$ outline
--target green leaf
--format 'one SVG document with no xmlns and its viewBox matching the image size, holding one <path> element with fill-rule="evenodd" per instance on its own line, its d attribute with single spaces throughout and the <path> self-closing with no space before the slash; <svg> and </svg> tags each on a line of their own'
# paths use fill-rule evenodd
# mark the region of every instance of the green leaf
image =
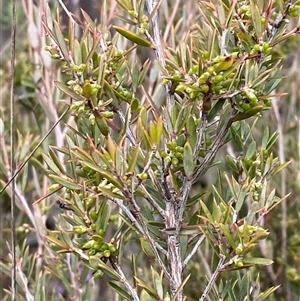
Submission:
<svg viewBox="0 0 300 301">
<path fill-rule="evenodd" d="M 281 164 L 277 167 L 276 168 L 274 172 L 273 171 L 273 175 L 275 175 L 288 166 L 292 161 L 287 161 L 289 162 L 286 162 L 282 164 Z"/>
<path fill-rule="evenodd" d="M 76 38 L 74 41 L 74 51 L 73 49 L 74 57 L 74 63 L 77 65 L 79 65 L 83 63 L 82 56 L 81 47 L 79 42 Z"/>
<path fill-rule="evenodd" d="M 150 139 L 154 144 L 156 144 L 157 138 L 157 132 L 156 125 L 154 124 L 152 120 L 151 120 L 149 125 L 149 129 Z"/>
<path fill-rule="evenodd" d="M 68 215 L 64 214 L 61 214 L 61 215 L 70 225 L 75 226 L 83 226 L 85 227 L 86 225 L 84 221 L 80 218 L 74 214 L 74 216 L 72 217 Z"/>
<path fill-rule="evenodd" d="M 247 151 L 245 157 L 247 159 L 253 159 L 254 155 L 255 157 L 256 151 L 256 142 L 254 141 L 253 140 L 247 148 Z"/>
<path fill-rule="evenodd" d="M 63 231 L 61 231 L 61 235 L 63 239 L 71 250 L 72 246 L 73 248 L 73 244 L 72 241 L 70 237 L 70 233 Z"/>
<path fill-rule="evenodd" d="M 260 105 L 255 107 L 254 107 L 244 112 L 237 115 L 233 120 L 233 122 L 239 121 L 242 120 L 247 119 L 254 116 L 258 113 L 264 110 L 269 109 L 263 106 L 264 105 Z"/>
<path fill-rule="evenodd" d="M 195 167 L 193 153 L 193 151 L 189 142 L 186 142 L 184 146 L 183 157 L 183 165 L 185 173 L 185 174 L 189 180 L 192 177 Z"/>
<path fill-rule="evenodd" d="M 265 258 L 243 258 L 243 263 L 248 264 L 262 265 L 264 266 L 271 265 L 273 262 L 273 260 Z"/>
<path fill-rule="evenodd" d="M 153 301 L 153 296 L 152 296 L 147 292 L 148 291 L 144 289 L 141 291 L 140 298 L 141 300 L 146 301 Z M 158 301 L 158 299 L 154 297 L 156 301 L 157 299 Z"/>
<path fill-rule="evenodd" d="M 118 146 L 116 149 L 115 156 L 114 160 L 115 158 L 114 164 L 115 162 L 115 167 L 116 175 L 118 176 L 122 176 L 123 174 L 124 169 L 123 168 L 124 163 L 122 157 L 122 151 L 120 147 Z"/>
<path fill-rule="evenodd" d="M 117 179 L 110 173 L 107 171 L 105 171 L 100 168 L 97 168 L 96 166 L 95 170 L 99 172 L 102 177 L 106 179 L 116 187 L 121 190 L 123 189 L 123 186 L 121 182 Z M 93 169 L 92 165 L 88 165 L 89 167 Z M 95 168 L 95 165 L 94 166 Z"/>
<path fill-rule="evenodd" d="M 110 189 L 100 186 L 96 187 L 106 195 L 110 197 L 120 199 L 124 199 L 124 196 L 116 192 L 114 192 Z"/>
<path fill-rule="evenodd" d="M 45 234 L 45 238 L 52 243 L 62 248 L 62 249 L 69 250 L 69 246 L 67 244 L 60 240 L 52 236 L 46 235 Z"/>
<path fill-rule="evenodd" d="M 250 8 L 252 20 L 252 23 L 255 29 L 256 35 L 259 40 L 262 36 L 262 29 L 261 18 L 261 14 L 258 7 L 255 2 L 256 1 L 250 1 Z"/>
<path fill-rule="evenodd" d="M 156 131 L 156 145 L 158 145 L 160 143 L 162 134 L 163 132 L 163 121 L 161 116 L 159 116 L 158 120 L 157 118 Z"/>
<path fill-rule="evenodd" d="M 132 2 L 129 0 L 117 0 L 118 5 L 119 5 L 126 11 L 132 10 L 134 9 L 132 5 Z"/>
<path fill-rule="evenodd" d="M 54 31 L 58 46 L 60 49 L 65 60 L 68 61 L 69 61 L 69 52 L 66 45 L 64 37 L 59 27 L 59 26 L 58 22 L 54 20 L 53 23 L 54 27 Z"/>
<path fill-rule="evenodd" d="M 110 135 L 108 135 L 107 140 L 107 149 L 111 159 L 114 158 L 115 158 L 116 154 L 116 146 L 115 142 Z"/>
<path fill-rule="evenodd" d="M 108 267 L 99 257 L 95 256 L 90 256 L 89 258 L 89 262 L 93 268 L 98 268 L 107 275 L 110 279 L 118 281 L 120 280 L 120 276 L 111 268 Z"/>
<path fill-rule="evenodd" d="M 131 114 L 131 110 L 129 109 L 127 109 L 125 118 L 125 122 L 122 124 L 122 128 L 118 135 L 118 138 L 116 139 L 117 143 L 119 143 L 126 137 L 129 130 L 130 124 Z"/>
<path fill-rule="evenodd" d="M 42 153 L 43 159 L 51 170 L 55 173 L 57 174 L 61 174 L 61 171 L 60 170 L 56 165 L 47 155 L 43 154 Z"/>
<path fill-rule="evenodd" d="M 149 68 L 151 64 L 151 60 L 149 59 L 147 59 L 143 65 L 141 70 L 140 70 L 138 82 L 138 86 L 139 86 L 143 83 L 144 79 L 148 72 Z"/>
<path fill-rule="evenodd" d="M 94 29 L 98 28 L 97 27 L 93 20 L 91 18 L 86 11 L 81 8 L 82 9 L 80 9 L 83 16 L 86 22 L 87 25 L 88 23 L 88 26 Z"/>
<path fill-rule="evenodd" d="M 235 250 L 237 246 L 237 243 L 236 243 L 234 238 L 229 228 L 229 225 L 219 224 L 220 227 L 231 247 Z"/>
<path fill-rule="evenodd" d="M 228 155 L 226 155 L 226 162 L 228 165 L 232 170 L 233 171 L 236 173 L 240 172 L 239 171 L 237 165 L 237 160 L 234 158 Z"/>
<path fill-rule="evenodd" d="M 184 127 L 186 123 L 186 121 L 189 116 L 190 110 L 184 107 L 182 107 L 175 122 L 174 128 L 174 132 L 177 134 L 181 134 L 180 133 Z"/>
<path fill-rule="evenodd" d="M 89 153 L 82 149 L 82 148 L 75 146 L 74 145 L 75 150 L 72 150 L 72 153 L 79 159 L 83 161 L 81 162 L 88 163 L 86 162 L 94 163 L 92 158 Z"/>
<path fill-rule="evenodd" d="M 203 219 L 208 220 L 213 224 L 214 223 L 214 219 L 211 213 L 205 203 L 201 200 L 200 201 L 201 207 L 204 212 L 204 215 L 199 215 L 199 218 Z"/>
<path fill-rule="evenodd" d="M 38 280 L 35 292 L 34 300 L 37 301 L 41 301 L 46 300 L 40 295 L 43 293 L 45 286 L 45 273 L 41 273 L 43 272 L 41 270 L 38 276 L 39 282 Z"/>
<path fill-rule="evenodd" d="M 169 173 L 170 172 L 171 179 L 173 186 L 173 187 L 177 193 L 180 193 L 180 189 L 182 185 L 181 184 L 180 179 L 179 181 L 177 174 L 174 172 L 175 171 L 170 169 Z"/>
<path fill-rule="evenodd" d="M 154 300 L 159 300 L 159 296 L 157 294 L 154 289 L 150 288 L 144 281 L 138 278 L 136 278 L 137 283 L 139 287 L 143 288 L 148 294 L 154 298 L 156 299 Z"/>
<path fill-rule="evenodd" d="M 190 115 L 187 120 L 186 124 L 188 135 L 188 140 L 192 148 L 193 149 L 194 149 L 196 144 L 197 138 L 197 127 L 193 116 L 191 115 Z"/>
<path fill-rule="evenodd" d="M 77 101 L 85 101 L 85 98 L 82 96 L 78 94 L 73 90 L 64 84 L 60 82 L 56 81 L 54 81 L 54 84 L 63 92 L 74 100 Z"/>
<path fill-rule="evenodd" d="M 61 163 L 55 153 L 52 147 L 50 145 L 49 150 L 49 154 L 55 164 L 58 168 L 62 174 L 65 174 L 65 171 Z"/>
<path fill-rule="evenodd" d="M 175 125 L 178 118 L 179 110 L 178 105 L 174 105 L 171 109 L 170 119 L 172 124 L 172 128 L 175 128 Z"/>
<path fill-rule="evenodd" d="M 115 14 L 115 17 L 120 20 L 124 22 L 125 23 L 135 26 L 137 26 L 137 22 L 130 19 L 119 14 Z"/>
<path fill-rule="evenodd" d="M 131 156 L 129 160 L 128 158 L 128 167 L 127 172 L 130 173 L 134 172 L 134 171 L 136 167 L 138 156 L 140 152 L 140 145 L 139 143 L 136 147 L 132 147 L 130 148 L 130 152 Z"/>
<path fill-rule="evenodd" d="M 156 291 L 161 301 L 162 299 L 163 301 L 163 286 L 162 279 L 156 271 L 151 267 L 152 277 L 153 282 L 156 289 Z"/>
<path fill-rule="evenodd" d="M 102 199 L 101 201 L 100 199 L 100 205 L 97 213 L 98 215 L 97 221 L 96 222 L 97 226 L 97 230 L 101 229 L 104 230 L 105 233 L 109 225 L 109 220 L 111 216 L 111 207 L 108 203 L 106 199 Z"/>
<path fill-rule="evenodd" d="M 278 139 L 279 135 L 277 132 L 274 132 L 268 141 L 266 148 L 266 150 L 268 150 L 275 144 Z"/>
<path fill-rule="evenodd" d="M 267 144 L 269 140 L 269 127 L 266 127 L 263 134 L 262 141 L 262 149 L 266 149 L 267 148 Z"/>
<path fill-rule="evenodd" d="M 267 82 L 265 87 L 266 93 L 266 95 L 268 95 L 279 85 L 282 80 L 282 78 L 276 78 L 272 77 L 274 78 L 270 78 L 268 82 Z"/>
<path fill-rule="evenodd" d="M 141 247 L 144 253 L 146 254 L 149 259 L 154 260 L 155 260 L 155 254 L 151 247 L 151 246 L 147 239 L 143 237 L 141 237 L 140 240 Z"/>
<path fill-rule="evenodd" d="M 161 229 L 162 231 L 165 227 L 165 225 L 163 223 L 154 221 L 150 218 L 149 217 L 149 222 L 147 222 L 147 226 L 150 232 L 156 236 L 156 237 L 160 237 L 162 236 L 161 233 Z"/>
<path fill-rule="evenodd" d="M 230 132 L 232 136 L 232 140 L 235 146 L 239 152 L 242 152 L 243 150 L 244 144 L 240 135 L 240 134 L 235 127 L 236 126 L 231 126 L 230 128 Z"/>
<path fill-rule="evenodd" d="M 278 289 L 279 289 L 281 285 L 277 285 L 279 286 L 272 287 L 261 293 L 256 297 L 256 300 L 262 301 L 269 297 L 272 294 Z"/>
<path fill-rule="evenodd" d="M 139 75 L 140 71 L 140 67 L 138 63 L 136 62 L 133 67 L 132 74 L 132 84 L 131 86 L 133 91 L 137 91 L 136 90 L 138 86 Z"/>
<path fill-rule="evenodd" d="M 151 139 L 146 129 L 143 126 L 142 130 L 143 136 L 143 141 L 145 144 L 146 149 L 149 151 L 152 149 Z"/>
<path fill-rule="evenodd" d="M 102 134 L 106 137 L 110 134 L 110 129 L 104 117 L 96 117 L 95 120 L 98 127 L 98 128 Z"/>
<path fill-rule="evenodd" d="M 60 184 L 66 188 L 73 190 L 82 190 L 82 185 L 80 185 L 72 181 L 73 180 L 65 176 L 59 176 L 51 174 L 48 176 L 53 179 L 56 183 Z"/>
<path fill-rule="evenodd" d="M 134 43 L 141 46 L 146 47 L 152 47 L 152 43 L 146 39 L 145 39 L 138 35 L 124 28 L 117 26 L 113 26 L 114 29 L 123 36 Z"/>
<path fill-rule="evenodd" d="M 122 288 L 113 282 L 108 282 L 109 284 L 112 288 L 114 290 L 122 297 L 128 300 L 132 300 L 132 296 L 129 294 Z"/>
<path fill-rule="evenodd" d="M 81 199 L 79 195 L 77 194 L 79 193 L 74 193 L 73 196 L 73 200 L 75 201 L 74 208 L 75 212 L 79 215 L 77 216 L 82 216 L 83 214 L 86 210 L 83 204 L 82 197 Z M 78 211 L 80 212 L 77 212 Z"/>
</svg>

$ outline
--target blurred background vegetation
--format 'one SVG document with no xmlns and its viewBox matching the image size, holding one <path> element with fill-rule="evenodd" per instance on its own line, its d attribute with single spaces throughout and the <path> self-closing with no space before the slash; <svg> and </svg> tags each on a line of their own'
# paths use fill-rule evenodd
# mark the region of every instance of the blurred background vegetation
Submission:
<svg viewBox="0 0 300 301">
<path fill-rule="evenodd" d="M 277 131 L 280 137 L 273 149 L 274 155 L 279 157 L 281 162 L 291 162 L 283 172 L 272 178 L 271 186 L 275 186 L 280 197 L 290 194 L 285 201 L 267 216 L 265 227 L 270 230 L 270 235 L 256 251 L 275 261 L 273 265 L 259 269 L 261 287 L 266 288 L 271 286 L 282 285 L 269 300 L 300 300 L 300 202 L 299 198 L 300 162 L 300 107 L 299 102 L 300 90 L 298 86 L 300 81 L 300 56 L 299 37 L 297 35 L 276 47 L 277 55 L 284 58 L 283 79 L 275 93 L 287 93 L 273 100 L 273 109 L 257 121 L 254 130 L 256 137 L 260 138 L 266 127 L 270 127 L 270 132 Z M 17 221 L 18 233 L 17 237 L 20 257 L 28 259 L 23 264 L 23 270 L 29 280 L 30 287 L 38 287 L 39 283 L 47 283 L 46 290 L 47 300 L 71 300 L 72 285 L 77 282 L 88 300 L 110 300 L 112 296 L 104 278 L 94 285 L 88 272 L 77 262 L 59 257 L 50 249 L 41 244 L 36 234 L 37 227 L 42 235 L 56 223 L 64 223 L 60 219 L 55 197 L 45 198 L 38 207 L 31 204 L 48 193 L 49 180 L 43 172 L 42 152 L 49 153 L 49 145 L 61 146 L 67 129 L 65 125 L 72 117 L 66 116 L 45 141 L 20 174 L 18 178 Z M 15 83 L 16 87 L 16 132 L 17 146 L 16 157 L 17 167 L 21 164 L 62 113 L 65 107 L 53 82 L 61 76 L 58 71 L 59 62 L 53 62 L 43 49 L 46 45 L 45 34 L 40 32 L 41 22 L 41 15 L 36 5 L 38 1 L 18 1 Z M 1 188 L 9 177 L 9 93 L 11 2 L 2 0 L 1 4 L 0 37 L 0 173 Z M 164 41 L 173 47 L 184 41 L 186 35 L 201 18 L 194 0 L 170 0 L 161 2 L 160 11 L 160 24 Z M 64 1 L 69 10 L 78 16 L 82 16 L 79 8 L 84 9 L 91 17 L 105 24 L 115 23 L 114 15 L 122 12 L 115 1 L 89 0 L 70 1 Z M 10 214 L 10 192 L 9 187 L 5 194 L 0 195 L 0 263 L 7 263 L 9 251 L 7 243 L 11 237 Z M 162 92 L 157 80 L 157 70 L 152 68 L 145 82 L 147 90 L 151 88 L 154 95 L 160 96 Z M 0 300 L 7 300 L 8 296 L 5 292 L 10 286 L 9 271 L 2 270 L 0 277 Z M 67 29 L 67 19 L 57 1 L 49 1 L 52 16 L 59 12 L 63 26 Z M 199 273 L 199 282 L 204 280 L 202 262 L 193 262 L 189 268 L 192 274 Z M 198 296 L 203 287 L 197 283 L 190 283 L 187 287 L 190 296 Z M 202 189 L 208 191 L 216 176 L 213 171 L 202 184 Z M 145 57 L 154 55 L 147 50 L 136 53 L 142 64 Z M 142 257 L 137 256 L 137 266 L 143 266 Z M 119 48 L 128 49 L 126 42 L 122 41 Z M 296 17 L 290 24 L 291 28 L 299 21 Z M 225 161 L 220 154 L 219 159 Z M 100 293 L 102 298 L 96 297 Z"/>
</svg>

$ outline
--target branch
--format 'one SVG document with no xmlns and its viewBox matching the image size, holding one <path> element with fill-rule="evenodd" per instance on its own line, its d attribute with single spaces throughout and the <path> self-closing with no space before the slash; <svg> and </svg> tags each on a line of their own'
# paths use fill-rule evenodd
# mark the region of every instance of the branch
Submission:
<svg viewBox="0 0 300 301">
<path fill-rule="evenodd" d="M 192 182 L 194 183 L 201 174 L 208 169 L 211 162 L 214 158 L 217 152 L 224 142 L 225 138 L 227 134 L 228 130 L 232 124 L 234 119 L 239 113 L 235 108 L 231 113 L 227 121 L 223 126 L 218 134 L 211 147 L 211 148 L 206 154 L 198 168 L 196 170 L 192 178 Z"/>
<path fill-rule="evenodd" d="M 111 256 L 110 255 L 109 260 L 114 270 L 118 273 L 121 278 L 121 281 L 125 286 L 130 293 L 134 301 L 140 301 L 140 299 L 138 296 L 136 291 L 129 282 L 122 269 L 119 264 L 118 265 L 117 259 L 115 256 Z"/>
<path fill-rule="evenodd" d="M 280 162 L 285 162 L 285 155 L 284 150 L 286 144 L 285 141 L 285 132 L 283 124 L 283 122 L 278 105 L 278 98 L 273 99 L 273 108 L 275 115 L 277 123 L 277 130 L 279 138 L 278 149 L 279 156 Z M 286 202 L 281 202 L 282 215 L 281 226 L 281 238 L 282 242 L 281 247 L 281 256 L 283 261 L 287 261 L 287 239 L 288 241 L 287 227 L 288 223 L 287 218 L 287 206 Z M 281 170 L 281 196 L 285 196 L 286 194 L 286 169 Z"/>
<path fill-rule="evenodd" d="M 162 78 L 164 76 L 163 72 L 168 73 L 165 67 L 166 64 L 162 45 L 161 41 L 160 30 L 158 24 L 158 15 L 157 10 L 153 15 L 152 19 L 151 20 L 153 33 L 153 37 L 152 38 L 148 32 L 146 32 L 147 37 L 151 40 L 155 47 L 155 50 L 156 56 L 161 66 L 164 70 L 160 72 Z M 170 110 L 174 103 L 174 98 L 172 94 L 170 92 L 171 88 L 171 84 L 166 84 L 168 85 L 165 85 L 166 92 L 166 96 L 167 110 Z M 146 0 L 146 4 L 149 14 L 151 14 L 157 3 L 157 1 L 153 0 Z"/>
<path fill-rule="evenodd" d="M 11 37 L 11 47 L 10 66 L 11 70 L 10 83 L 10 145 L 11 151 L 10 166 L 10 170 L 11 175 L 15 175 L 16 165 L 16 160 L 15 156 L 16 146 L 15 137 L 16 133 L 15 118 L 15 72 L 16 46 L 16 0 L 12 0 L 12 14 Z M 17 243 L 16 236 L 16 216 L 15 212 L 16 208 L 16 181 L 14 177 L 12 179 L 11 191 L 12 190 L 10 206 L 11 204 L 11 228 L 12 232 L 11 243 L 12 251 L 11 249 L 12 261 L 11 284 L 11 289 L 12 293 L 11 300 L 13 301 L 17 300 L 17 281 L 16 252 Z"/>
<path fill-rule="evenodd" d="M 204 240 L 205 239 L 205 235 L 202 235 L 197 242 L 190 253 L 189 253 L 185 259 L 182 264 L 182 268 L 184 269 L 193 256 L 197 251 L 201 244 Z"/>
<path fill-rule="evenodd" d="M 4 186 L 0 192 L 0 196 L 3 193 L 8 186 L 18 175 L 24 167 L 34 154 L 37 150 L 43 143 L 51 133 L 56 126 L 63 118 L 68 112 L 70 107 L 68 107 L 62 114 L 59 118 L 48 131 L 45 135 L 36 146 L 28 156 L 26 159 L 20 166 L 12 175 L 12 176 Z"/>
<path fill-rule="evenodd" d="M 224 264 L 224 262 L 226 258 L 224 255 L 220 254 L 220 260 L 217 267 L 205 289 L 202 295 L 199 299 L 199 301 L 204 301 L 206 300 L 209 293 L 217 278 L 224 268 L 231 265 L 233 263 L 233 259 L 232 259 L 228 262 Z"/>
<path fill-rule="evenodd" d="M 165 218 L 165 212 L 154 199 L 151 195 L 147 189 L 144 185 L 141 185 L 141 188 L 146 195 L 146 199 L 155 210 L 157 210 L 157 211 L 164 220 Z"/>
<path fill-rule="evenodd" d="M 156 257 L 157 257 L 159 262 L 161 263 L 163 267 L 162 269 L 168 274 L 163 263 L 162 262 L 158 253 L 157 252 L 158 249 L 163 255 L 167 256 L 167 251 L 160 246 L 157 242 L 153 240 L 148 231 L 149 230 L 145 231 L 144 227 L 139 222 L 131 212 L 123 203 L 121 200 L 114 198 L 116 199 L 110 199 L 115 203 L 124 211 L 126 215 L 134 225 L 135 225 L 139 232 L 147 238 L 154 252 Z"/>
<path fill-rule="evenodd" d="M 196 143 L 194 151 L 194 162 L 195 164 L 198 158 L 202 142 L 203 138 L 203 135 L 206 129 L 207 123 L 207 112 L 202 111 L 202 118 L 200 127 L 198 132 L 197 137 Z"/>
<path fill-rule="evenodd" d="M 127 137 L 132 145 L 135 146 L 137 145 L 137 143 L 134 135 L 131 129 L 128 126 L 128 130 L 126 134 L 127 134 Z M 122 124 L 124 126 L 126 121 L 123 111 L 121 109 L 117 109 L 116 111 L 118 116 L 119 117 Z"/>
<path fill-rule="evenodd" d="M 147 199 L 150 204 L 158 211 L 160 215 L 164 218 L 164 212 L 163 210 L 156 202 L 151 196 L 148 192 L 141 180 L 141 181 L 139 181 L 134 190 L 135 190 L 140 186 L 142 190 L 146 193 L 148 198 Z M 149 170 L 149 175 L 152 182 L 152 183 L 156 183 L 158 188 L 159 188 L 159 184 L 156 180 L 150 168 L 151 163 L 156 151 L 156 149 L 154 149 L 151 153 L 148 160 L 147 164 L 146 164 L 142 173 L 147 173 Z M 132 146 L 137 146 L 136 138 L 135 137 L 131 129 L 128 127 L 127 137 L 129 140 Z M 125 125 L 125 117 L 123 111 L 119 109 L 118 108 L 117 113 L 123 126 Z M 143 157 L 145 158 L 144 154 L 142 152 Z M 126 162 L 125 158 L 123 162 Z"/>
</svg>

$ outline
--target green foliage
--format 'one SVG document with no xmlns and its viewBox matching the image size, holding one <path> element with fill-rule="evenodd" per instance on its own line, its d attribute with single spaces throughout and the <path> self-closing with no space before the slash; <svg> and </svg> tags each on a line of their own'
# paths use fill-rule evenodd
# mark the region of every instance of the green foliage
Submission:
<svg viewBox="0 0 300 301">
<path fill-rule="evenodd" d="M 94 278 L 108 277 L 110 287 L 125 300 L 265 300 L 278 288 L 278 283 L 265 284 L 257 272 L 271 266 L 276 258 L 260 251 L 273 232 L 265 223 L 268 216 L 285 202 L 287 195 L 278 193 L 274 187 L 273 178 L 289 164 L 280 161 L 274 151 L 278 136 L 268 125 L 259 135 L 256 131 L 262 116 L 266 116 L 272 107 L 272 99 L 283 95 L 276 91 L 283 77 L 281 57 L 277 47 L 295 34 L 299 28 L 288 28 L 288 21 L 298 16 L 298 2 L 266 1 L 199 1 L 199 14 L 180 42 L 174 26 L 170 47 L 164 46 L 158 34 L 158 11 L 162 1 L 152 8 L 149 1 L 128 1 L 117 1 L 121 12 L 118 16 L 121 23 L 112 27 L 115 31 L 108 31 L 108 24 L 97 24 L 83 11 L 83 22 L 69 14 L 68 31 L 48 13 L 44 15 L 43 24 L 48 37 L 45 49 L 56 64 L 58 77 L 54 82 L 53 89 L 57 99 L 62 99 L 73 118 L 65 119 L 65 131 L 62 140 L 53 140 L 47 150 L 30 157 L 39 173 L 43 172 L 49 179 L 47 193 L 36 201 L 45 212 L 50 209 L 42 205 L 47 196 L 58 195 L 63 221 L 51 231 L 41 233 L 60 264 L 47 264 L 47 268 L 37 270 L 35 276 L 41 279 L 34 286 L 40 300 L 46 300 L 48 271 L 63 283 L 66 291 L 71 295 L 74 282 L 74 273 L 78 276 L 79 264 L 83 272 L 76 281 L 82 293 L 80 297 L 83 301 L 90 296 L 92 283 L 84 281 L 90 274 Z M 20 162 L 24 161 L 31 147 L 20 140 Z M 299 270 L 290 268 L 287 273 L 291 282 L 297 282 Z M 214 179 L 206 188 L 199 188 L 210 174 Z M 47 112 L 58 124 L 57 112 Z M 83 31 L 79 38 L 75 36 L 75 26 Z M 2 265 L 1 270 L 8 272 L 8 265 Z M 155 53 L 158 63 L 153 59 Z"/>
</svg>

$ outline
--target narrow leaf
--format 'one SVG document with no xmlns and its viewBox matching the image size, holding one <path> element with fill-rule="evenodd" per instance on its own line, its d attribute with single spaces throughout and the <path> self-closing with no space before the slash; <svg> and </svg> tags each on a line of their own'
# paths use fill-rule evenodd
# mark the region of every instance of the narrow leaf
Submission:
<svg viewBox="0 0 300 301">
<path fill-rule="evenodd" d="M 69 55 L 67 47 L 62 33 L 57 22 L 57 21 L 54 20 L 54 30 L 56 37 L 58 45 L 63 55 L 65 60 L 68 61 L 69 61 Z"/>
<path fill-rule="evenodd" d="M 273 262 L 273 260 L 265 258 L 244 258 L 243 261 L 243 263 L 248 264 L 262 265 L 264 266 L 271 265 Z"/>
<path fill-rule="evenodd" d="M 51 174 L 48 176 L 51 178 L 57 183 L 62 185 L 66 188 L 68 188 L 72 190 L 81 190 L 82 188 L 82 186 L 78 184 L 73 182 L 72 179 L 69 178 L 65 176 L 59 176 Z"/>
<path fill-rule="evenodd" d="M 131 157 L 129 161 L 128 159 L 128 163 L 129 165 L 127 171 L 129 173 L 130 173 L 134 172 L 137 162 L 138 156 L 140 152 L 140 145 L 139 143 L 136 147 L 132 147 L 130 152 L 132 156 Z"/>
<path fill-rule="evenodd" d="M 49 154 L 51 157 L 53 161 L 58 168 L 62 174 L 65 174 L 65 171 L 62 165 L 54 151 L 52 147 L 50 147 L 49 150 Z"/>
<path fill-rule="evenodd" d="M 50 158 L 44 154 L 42 154 L 44 160 L 48 166 L 54 173 L 59 174 L 61 173 L 60 170 Z"/>
<path fill-rule="evenodd" d="M 64 249 L 69 250 L 69 246 L 62 241 L 52 236 L 50 236 L 46 235 L 45 238 L 49 241 L 58 246 Z"/>
<path fill-rule="evenodd" d="M 192 176 L 195 168 L 193 156 L 193 151 L 189 142 L 186 142 L 184 147 L 183 158 L 183 165 L 185 173 L 188 179 L 190 179 Z"/>
<path fill-rule="evenodd" d="M 78 94 L 73 90 L 64 84 L 60 82 L 56 81 L 54 81 L 54 84 L 63 92 L 70 97 L 76 101 L 85 101 L 85 98 L 82 96 Z"/>
<path fill-rule="evenodd" d="M 141 46 L 146 47 L 151 47 L 152 45 L 152 43 L 136 34 L 124 28 L 117 26 L 113 26 L 114 29 L 123 36 L 134 43 Z"/>
<path fill-rule="evenodd" d="M 132 300 L 132 296 L 129 294 L 122 288 L 113 282 L 108 282 L 109 284 L 119 295 L 128 300 Z"/>
</svg>

